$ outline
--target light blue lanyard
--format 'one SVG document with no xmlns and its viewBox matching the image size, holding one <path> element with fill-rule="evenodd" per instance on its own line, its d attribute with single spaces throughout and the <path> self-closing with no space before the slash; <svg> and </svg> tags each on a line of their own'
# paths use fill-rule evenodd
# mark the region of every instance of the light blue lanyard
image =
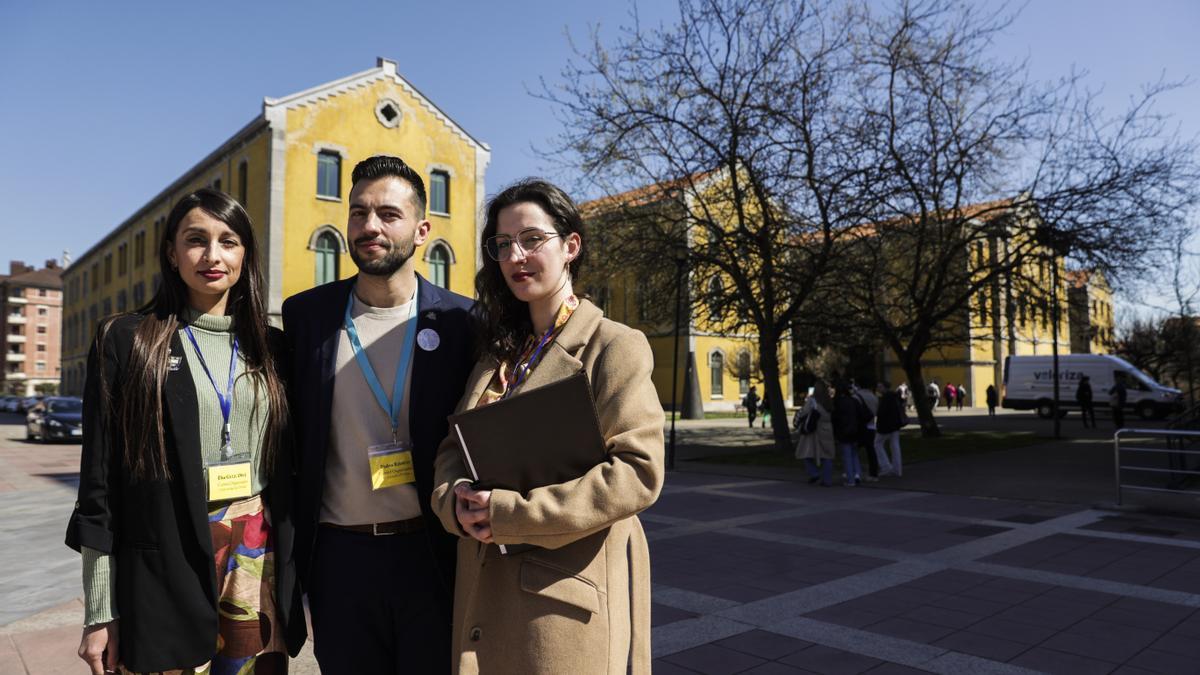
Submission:
<svg viewBox="0 0 1200 675">
<path fill-rule="evenodd" d="M 403 393 L 409 366 L 411 361 L 416 332 L 417 298 L 413 299 L 399 361 L 397 365 L 391 400 L 386 394 L 373 368 L 361 343 L 351 314 L 354 300 L 353 289 L 347 301 L 344 322 L 346 331 L 360 369 L 378 403 L 390 419 L 392 430 L 393 442 L 398 440 L 399 419 L 402 406 Z"/>
<path fill-rule="evenodd" d="M 185 326 L 185 331 L 195 350 L 197 357 L 217 396 L 223 419 L 221 455 L 221 460 L 228 460 L 232 458 L 231 430 L 230 421 L 235 370 L 239 348 L 237 337 L 233 337 L 227 385 L 224 395 L 219 389 L 206 363 L 201 350 L 190 326 Z"/>
</svg>

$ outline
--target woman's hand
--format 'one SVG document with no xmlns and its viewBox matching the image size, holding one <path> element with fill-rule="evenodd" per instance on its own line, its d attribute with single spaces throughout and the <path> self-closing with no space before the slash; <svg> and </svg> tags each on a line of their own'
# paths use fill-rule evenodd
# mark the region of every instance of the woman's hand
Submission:
<svg viewBox="0 0 1200 675">
<path fill-rule="evenodd" d="M 109 622 L 84 627 L 80 646 L 78 652 L 79 657 L 87 663 L 93 675 L 103 675 L 116 672 L 119 660 L 119 629 L 117 619 Z"/>
<path fill-rule="evenodd" d="M 464 482 L 456 485 L 454 489 L 456 498 L 455 503 L 456 516 L 461 526 L 472 538 L 487 544 L 493 543 L 493 539 L 490 521 L 490 490 L 478 491 L 471 488 L 469 484 Z"/>
</svg>

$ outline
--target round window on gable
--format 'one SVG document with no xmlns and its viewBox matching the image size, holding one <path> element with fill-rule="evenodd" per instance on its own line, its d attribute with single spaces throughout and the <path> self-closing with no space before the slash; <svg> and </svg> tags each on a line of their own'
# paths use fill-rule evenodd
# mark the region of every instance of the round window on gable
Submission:
<svg viewBox="0 0 1200 675">
<path fill-rule="evenodd" d="M 375 113 L 378 120 L 383 126 L 390 128 L 395 128 L 400 123 L 402 116 L 402 112 L 398 103 L 390 99 L 381 99 L 377 104 L 375 108 Z"/>
</svg>

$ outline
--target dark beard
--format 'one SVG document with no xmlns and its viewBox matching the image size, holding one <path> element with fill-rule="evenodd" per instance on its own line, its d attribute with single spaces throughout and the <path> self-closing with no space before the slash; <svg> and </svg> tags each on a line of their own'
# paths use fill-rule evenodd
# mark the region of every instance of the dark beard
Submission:
<svg viewBox="0 0 1200 675">
<path fill-rule="evenodd" d="M 376 276 L 390 276 L 400 269 L 412 256 L 415 251 L 415 245 L 412 239 L 397 243 L 389 242 L 389 248 L 384 257 L 373 260 L 364 260 L 360 258 L 357 248 L 357 243 L 350 249 L 350 256 L 361 273 Z"/>
</svg>

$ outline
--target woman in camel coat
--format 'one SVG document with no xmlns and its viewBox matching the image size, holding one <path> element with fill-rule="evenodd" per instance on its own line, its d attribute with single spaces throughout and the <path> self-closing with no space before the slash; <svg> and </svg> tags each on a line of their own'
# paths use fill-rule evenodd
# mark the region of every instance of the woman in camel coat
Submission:
<svg viewBox="0 0 1200 675">
<path fill-rule="evenodd" d="M 583 225 L 574 204 L 560 189 L 541 181 L 524 181 L 505 190 L 490 201 L 482 239 L 488 254 L 477 278 L 482 352 L 458 409 L 467 410 L 583 372 L 589 377 L 608 457 L 578 479 L 521 493 L 506 490 L 474 491 L 454 436 L 443 442 L 436 459 L 433 504 L 447 530 L 460 536 L 454 609 L 452 669 L 457 673 L 650 673 L 650 565 L 646 538 L 636 514 L 655 503 L 663 482 L 663 413 L 651 380 L 652 354 L 644 334 L 607 319 L 593 303 L 574 297 L 571 282 L 582 259 Z M 502 555 L 495 544 L 534 544 L 534 550 Z"/>
</svg>

